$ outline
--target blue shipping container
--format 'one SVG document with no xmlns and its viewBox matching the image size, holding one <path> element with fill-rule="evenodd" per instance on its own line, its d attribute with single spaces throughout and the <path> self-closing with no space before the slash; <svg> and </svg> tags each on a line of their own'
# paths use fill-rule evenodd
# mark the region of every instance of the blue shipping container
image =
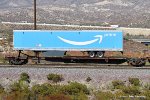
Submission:
<svg viewBox="0 0 150 100">
<path fill-rule="evenodd" d="M 65 30 L 54 31 L 48 30 L 50 31 L 42 30 L 14 30 L 13 35 L 14 33 L 13 42 L 14 46 L 14 50 L 46 50 L 44 51 L 49 50 L 68 51 L 108 51 L 122 51 L 123 49 L 123 35 L 122 31 L 112 30 L 93 30 L 71 31 L 63 31 Z"/>
</svg>

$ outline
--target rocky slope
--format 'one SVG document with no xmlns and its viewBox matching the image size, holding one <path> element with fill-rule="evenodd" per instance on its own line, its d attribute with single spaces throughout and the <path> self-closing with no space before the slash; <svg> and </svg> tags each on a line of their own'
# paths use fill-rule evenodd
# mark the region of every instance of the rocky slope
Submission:
<svg viewBox="0 0 150 100">
<path fill-rule="evenodd" d="M 47 23 L 51 23 L 72 24 L 79 24 L 96 25 L 100 25 L 103 23 L 117 24 L 121 26 L 138 27 L 150 27 L 149 21 L 150 23 L 150 0 L 43 0 L 37 0 L 37 6 L 38 4 L 37 13 L 37 20 L 40 22 Z M 16 0 L 0 0 L 0 21 L 25 21 L 32 22 L 33 18 L 33 11 L 32 7 L 33 3 L 33 0 L 22 0 L 24 1 Z"/>
</svg>

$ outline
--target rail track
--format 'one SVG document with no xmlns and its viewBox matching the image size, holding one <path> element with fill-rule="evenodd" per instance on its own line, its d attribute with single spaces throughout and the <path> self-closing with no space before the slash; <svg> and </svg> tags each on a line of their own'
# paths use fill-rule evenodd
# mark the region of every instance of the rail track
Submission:
<svg viewBox="0 0 150 100">
<path fill-rule="evenodd" d="M 95 69 L 150 69 L 150 65 L 148 65 L 141 67 L 135 67 L 127 65 L 109 64 L 95 64 L 91 63 L 93 64 L 89 63 L 51 63 L 47 64 L 34 64 L 18 65 L 14 65 L 4 64 L 0 64 L 0 69 L 1 67 L 14 68 L 80 68 Z"/>
</svg>

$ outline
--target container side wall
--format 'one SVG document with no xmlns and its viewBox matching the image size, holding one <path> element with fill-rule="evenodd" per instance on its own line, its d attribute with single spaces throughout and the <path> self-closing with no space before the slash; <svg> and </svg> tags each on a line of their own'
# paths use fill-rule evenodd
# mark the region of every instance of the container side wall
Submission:
<svg viewBox="0 0 150 100">
<path fill-rule="evenodd" d="M 68 51 L 108 51 L 122 51 L 123 49 L 123 35 L 121 31 L 100 31 L 36 31 L 32 30 L 28 31 L 24 30 L 18 30 L 14 31 L 14 49 L 17 50 L 49 50 Z"/>
</svg>

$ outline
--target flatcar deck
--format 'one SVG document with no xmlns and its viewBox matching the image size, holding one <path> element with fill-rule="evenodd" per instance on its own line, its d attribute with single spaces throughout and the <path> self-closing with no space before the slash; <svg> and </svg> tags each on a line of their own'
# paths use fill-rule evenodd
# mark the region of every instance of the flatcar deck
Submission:
<svg viewBox="0 0 150 100">
<path fill-rule="evenodd" d="M 117 64 L 121 63 L 126 62 L 127 59 L 126 58 L 116 57 L 118 58 L 110 57 L 112 58 L 107 57 L 99 58 L 97 57 L 91 58 L 87 56 L 81 57 L 83 56 L 67 56 L 63 57 L 45 57 L 45 59 L 43 60 L 57 62 L 62 62 L 60 61 L 67 63 L 67 62 L 70 63 L 68 62 L 75 63 L 108 63 Z"/>
<path fill-rule="evenodd" d="M 128 62 L 128 65 L 136 66 L 140 67 L 138 66 L 145 66 L 147 59 L 148 59 L 149 62 L 149 59 L 147 58 L 143 59 L 133 58 L 117 57 L 101 57 L 103 58 L 96 57 L 90 58 L 92 57 L 84 56 L 72 56 L 56 57 L 41 57 L 29 56 L 25 58 L 21 57 L 17 58 L 13 57 L 8 57 L 7 59 L 9 60 L 10 64 L 19 65 L 26 64 L 28 63 L 28 59 L 30 59 L 36 62 L 36 64 L 41 63 L 43 61 L 48 63 L 51 62 L 56 62 L 71 63 L 85 63 L 89 64 L 87 63 L 103 64 L 121 64 L 126 62 L 127 64 Z"/>
</svg>

